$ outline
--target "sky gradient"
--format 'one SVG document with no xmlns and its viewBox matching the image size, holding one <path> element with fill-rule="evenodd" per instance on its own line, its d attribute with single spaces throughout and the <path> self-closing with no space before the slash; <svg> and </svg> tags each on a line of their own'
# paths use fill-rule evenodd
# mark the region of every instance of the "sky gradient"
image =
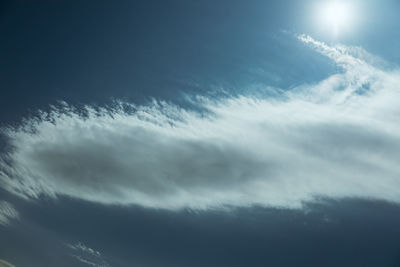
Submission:
<svg viewBox="0 0 400 267">
<path fill-rule="evenodd" d="M 0 266 L 278 266 L 400 266 L 400 105 L 400 37 L 399 2 L 393 0 L 305 1 L 214 1 L 145 1 L 3 1 L 0 5 L 0 133 Z"/>
</svg>

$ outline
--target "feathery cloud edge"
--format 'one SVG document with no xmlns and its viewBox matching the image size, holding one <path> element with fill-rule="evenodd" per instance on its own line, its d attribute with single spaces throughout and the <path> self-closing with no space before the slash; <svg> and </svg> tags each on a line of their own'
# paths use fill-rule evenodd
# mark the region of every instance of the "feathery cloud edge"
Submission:
<svg viewBox="0 0 400 267">
<path fill-rule="evenodd" d="M 6 190 L 28 199 L 33 199 L 43 194 L 51 196 L 64 195 L 107 204 L 134 204 L 154 208 L 177 209 L 187 207 L 201 209 L 212 207 L 257 205 L 290 208 L 301 208 L 304 202 L 312 201 L 319 197 L 338 198 L 355 197 L 400 202 L 400 169 L 397 164 L 400 159 L 400 109 L 398 105 L 400 77 L 399 70 L 386 70 L 377 66 L 375 57 L 358 47 L 331 46 L 301 34 L 297 38 L 333 61 L 343 70 L 313 85 L 306 84 L 285 93 L 282 98 L 262 98 L 243 96 L 219 99 L 198 98 L 197 106 L 208 111 L 206 115 L 161 102 L 135 108 L 136 112 L 127 112 L 121 107 L 96 109 L 88 106 L 84 116 L 68 105 L 36 118 L 26 120 L 20 127 L 2 129 L 13 149 L 0 160 L 0 178 Z"/>
</svg>

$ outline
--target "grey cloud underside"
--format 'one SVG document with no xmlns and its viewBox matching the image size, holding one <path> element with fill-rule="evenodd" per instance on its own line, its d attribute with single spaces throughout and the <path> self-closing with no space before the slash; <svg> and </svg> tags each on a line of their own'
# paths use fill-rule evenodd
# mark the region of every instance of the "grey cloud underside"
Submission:
<svg viewBox="0 0 400 267">
<path fill-rule="evenodd" d="M 3 129 L 13 148 L 1 162 L 1 177 L 7 190 L 27 198 L 34 198 L 44 193 L 55 197 L 59 194 L 105 203 L 137 204 L 150 207 L 175 209 L 183 207 L 202 208 L 225 205 L 244 206 L 256 204 L 266 206 L 301 207 L 302 203 L 320 196 L 337 198 L 348 197 L 372 198 L 400 202 L 400 169 L 398 165 L 400 158 L 400 109 L 398 105 L 400 76 L 396 70 L 385 70 L 374 65 L 375 58 L 359 48 L 339 46 L 331 47 L 305 36 L 299 36 L 300 40 L 310 45 L 339 65 L 343 71 L 313 85 L 303 85 L 279 98 L 238 97 L 215 100 L 197 98 L 197 103 L 208 115 L 182 109 L 164 102 L 135 108 L 136 112 L 126 112 L 121 108 L 95 110 L 88 106 L 86 115 L 80 115 L 67 106 L 26 122 L 20 127 Z"/>
</svg>

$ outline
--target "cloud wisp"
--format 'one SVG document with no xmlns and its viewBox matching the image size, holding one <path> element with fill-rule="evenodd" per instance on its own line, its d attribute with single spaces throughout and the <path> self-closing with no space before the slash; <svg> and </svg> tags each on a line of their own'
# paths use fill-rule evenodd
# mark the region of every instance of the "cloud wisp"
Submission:
<svg viewBox="0 0 400 267">
<path fill-rule="evenodd" d="M 11 222 L 11 220 L 18 220 L 19 218 L 19 214 L 17 210 L 13 207 L 13 205 L 6 201 L 0 201 L 0 225 L 4 226 L 8 226 Z"/>
<path fill-rule="evenodd" d="M 110 266 L 103 258 L 100 252 L 97 251 L 89 247 L 88 247 L 81 243 L 78 243 L 74 245 L 69 244 L 67 245 L 73 252 L 71 255 L 77 260 L 80 262 L 85 264 L 89 266 L 98 267 L 110 267 Z"/>
<path fill-rule="evenodd" d="M 0 267 L 15 267 L 15 266 L 8 262 L 4 260 L 0 259 Z"/>
<path fill-rule="evenodd" d="M 67 105 L 34 119 L 27 119 L 20 127 L 3 129 L 12 149 L 0 162 L 1 169 L 0 178 L 6 190 L 29 199 L 45 194 L 51 196 L 64 195 L 109 204 L 135 204 L 147 207 L 177 209 L 185 207 L 198 208 L 257 205 L 290 208 L 300 208 L 305 201 L 312 201 L 319 197 L 339 198 L 354 197 L 400 202 L 400 108 L 398 101 L 400 94 L 400 73 L 396 70 L 389 70 L 379 67 L 376 58 L 359 48 L 342 46 L 330 46 L 306 36 L 299 36 L 300 40 L 334 61 L 343 70 L 315 84 L 299 86 L 279 97 L 262 98 L 243 96 L 215 100 L 198 97 L 196 104 L 207 113 L 186 110 L 165 102 L 157 102 L 146 106 L 134 107 L 135 111 L 128 112 L 122 107 L 97 109 L 88 106 L 84 115 Z"/>
</svg>

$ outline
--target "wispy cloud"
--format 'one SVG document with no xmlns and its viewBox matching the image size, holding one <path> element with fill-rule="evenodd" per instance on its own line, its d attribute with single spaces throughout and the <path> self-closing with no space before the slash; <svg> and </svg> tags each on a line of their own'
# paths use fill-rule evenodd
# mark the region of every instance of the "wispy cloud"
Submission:
<svg viewBox="0 0 400 267">
<path fill-rule="evenodd" d="M 100 252 L 88 247 L 83 244 L 79 242 L 80 243 L 78 243 L 74 245 L 69 244 L 68 246 L 73 252 L 71 255 L 79 261 L 90 266 L 99 267 L 110 267 L 110 266 L 103 258 Z"/>
<path fill-rule="evenodd" d="M 0 267 L 15 267 L 15 266 L 8 262 L 4 260 L 0 259 Z"/>
<path fill-rule="evenodd" d="M 19 214 L 17 210 L 9 203 L 5 201 L 0 201 L 0 225 L 6 226 L 10 224 L 11 220 L 19 219 Z"/>
<path fill-rule="evenodd" d="M 127 112 L 121 107 L 97 109 L 87 107 L 84 115 L 67 105 L 35 119 L 26 120 L 19 128 L 10 128 L 3 130 L 14 149 L 1 161 L 1 179 L 6 189 L 23 197 L 32 198 L 45 194 L 55 197 L 59 194 L 105 203 L 137 204 L 148 207 L 175 209 L 184 207 L 201 208 L 228 205 L 244 206 L 257 205 L 297 208 L 319 196 L 335 198 L 353 197 L 379 199 L 400 203 L 400 123 L 399 89 L 400 75 L 398 71 L 381 68 L 377 59 L 358 47 L 330 46 L 303 35 L 299 39 L 334 61 L 342 70 L 315 85 L 304 85 L 284 94 L 282 98 L 260 98 L 244 96 L 220 99 L 197 99 L 197 104 L 206 114 L 186 110 L 164 102 L 133 108 L 135 112 Z"/>
</svg>

